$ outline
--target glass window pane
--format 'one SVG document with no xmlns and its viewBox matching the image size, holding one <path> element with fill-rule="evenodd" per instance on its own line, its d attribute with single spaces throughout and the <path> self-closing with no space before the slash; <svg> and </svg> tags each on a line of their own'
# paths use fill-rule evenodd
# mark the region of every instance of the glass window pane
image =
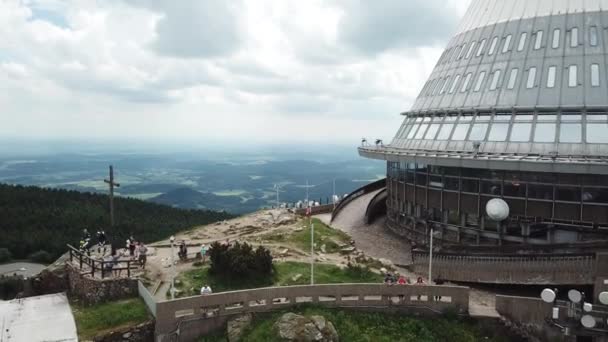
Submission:
<svg viewBox="0 0 608 342">
<path fill-rule="evenodd" d="M 512 35 L 510 34 L 506 36 L 502 50 L 502 53 L 506 53 L 510 50 L 511 46 L 511 43 Z"/>
<path fill-rule="evenodd" d="M 440 95 L 445 93 L 445 92 L 448 87 L 450 79 L 450 76 L 446 77 L 445 81 L 439 93 Z"/>
<path fill-rule="evenodd" d="M 537 124 L 535 129 L 534 142 L 555 142 L 556 124 L 554 123 L 544 123 L 542 124 Z"/>
<path fill-rule="evenodd" d="M 534 48 L 535 50 L 539 50 L 541 48 L 542 44 L 543 35 L 543 31 L 541 30 L 536 33 L 536 36 Z"/>
<path fill-rule="evenodd" d="M 439 79 L 432 93 L 432 96 L 435 96 L 442 86 L 445 81 L 446 80 Z"/>
<path fill-rule="evenodd" d="M 514 89 L 518 74 L 518 68 L 515 68 L 511 70 L 507 88 L 510 89 Z"/>
<path fill-rule="evenodd" d="M 447 122 L 455 122 L 457 120 L 458 116 L 456 115 L 449 115 L 451 116 L 447 116 L 445 120 Z"/>
<path fill-rule="evenodd" d="M 553 88 L 555 87 L 556 77 L 556 70 L 557 70 L 556 66 L 550 66 L 548 70 L 547 83 L 547 88 Z"/>
<path fill-rule="evenodd" d="M 473 116 L 469 115 L 464 115 L 462 116 L 461 116 L 459 121 L 460 123 L 465 122 L 471 122 L 473 120 Z"/>
<path fill-rule="evenodd" d="M 533 67 L 529 69 L 528 73 L 528 77 L 526 85 L 526 88 L 530 89 L 534 87 L 536 79 L 536 69 L 537 68 Z"/>
<path fill-rule="evenodd" d="M 458 124 L 455 129 L 452 138 L 452 140 L 456 140 L 460 141 L 465 140 L 470 126 L 470 124 Z"/>
<path fill-rule="evenodd" d="M 582 124 L 561 124 L 560 129 L 560 142 L 565 143 L 579 143 L 583 140 L 581 138 L 582 136 Z"/>
<path fill-rule="evenodd" d="M 593 46 L 597 46 L 598 44 L 598 33 L 597 26 L 591 26 L 590 29 L 589 33 L 590 35 L 590 45 Z"/>
<path fill-rule="evenodd" d="M 608 134 L 605 133 L 608 132 L 608 124 L 604 123 L 588 123 L 587 126 L 587 139 L 586 139 L 588 143 L 608 143 Z"/>
<path fill-rule="evenodd" d="M 450 94 L 454 93 L 455 90 L 459 82 L 461 76 L 460 75 L 456 75 L 453 82 L 449 92 Z"/>
<path fill-rule="evenodd" d="M 537 117 L 537 121 L 556 121 L 557 119 L 557 115 L 553 114 L 539 114 Z"/>
<path fill-rule="evenodd" d="M 588 113 L 587 116 L 587 121 L 604 121 L 608 120 L 608 115 L 600 114 L 594 114 Z"/>
<path fill-rule="evenodd" d="M 475 92 L 479 92 L 483 83 L 483 82 L 485 78 L 486 73 L 487 72 L 483 71 L 478 75 L 478 78 L 475 86 L 474 89 Z"/>
<path fill-rule="evenodd" d="M 454 124 L 444 124 L 441 129 L 437 137 L 438 140 L 445 140 L 449 139 L 449 137 L 454 126 Z"/>
<path fill-rule="evenodd" d="M 532 125 L 533 124 L 525 123 L 520 123 L 518 124 L 514 124 L 512 129 L 510 141 L 517 142 L 526 142 L 530 140 L 530 136 Z"/>
<path fill-rule="evenodd" d="M 474 124 L 472 128 L 469 138 L 469 140 L 474 141 L 483 141 L 485 138 L 487 130 L 489 125 L 487 124 Z"/>
<path fill-rule="evenodd" d="M 519 114 L 515 116 L 515 121 L 533 121 L 534 119 L 534 115 L 532 114 Z"/>
<path fill-rule="evenodd" d="M 407 139 L 413 139 L 413 138 L 416 133 L 417 129 L 419 126 L 420 125 L 415 125 L 410 131 L 407 136 Z"/>
<path fill-rule="evenodd" d="M 582 115 L 580 114 L 562 114 L 561 117 L 561 121 L 581 121 L 582 117 Z"/>
<path fill-rule="evenodd" d="M 415 122 L 418 123 L 422 122 L 423 121 L 423 117 L 416 117 L 416 118 Z"/>
<path fill-rule="evenodd" d="M 419 129 L 416 135 L 415 134 L 415 139 L 422 139 L 429 125 L 427 124 L 422 124 Z"/>
<path fill-rule="evenodd" d="M 553 33 L 552 46 L 553 49 L 559 48 L 560 42 L 560 38 L 561 30 L 559 29 L 554 29 Z"/>
<path fill-rule="evenodd" d="M 568 82 L 568 86 L 571 87 L 575 87 L 578 85 L 577 70 L 577 65 L 570 65 L 568 69 L 569 78 Z"/>
<path fill-rule="evenodd" d="M 499 84 L 499 82 L 501 74 L 501 70 L 496 70 L 493 75 L 492 82 L 491 80 L 490 90 L 496 90 Z"/>
<path fill-rule="evenodd" d="M 523 49 L 524 49 L 527 36 L 527 32 L 523 32 L 520 36 L 519 42 L 518 45 L 517 51 L 523 51 Z"/>
<path fill-rule="evenodd" d="M 474 40 L 469 47 L 469 50 L 468 50 L 465 58 L 468 59 L 469 59 L 472 54 L 473 51 L 476 45 L 476 43 Z"/>
<path fill-rule="evenodd" d="M 431 121 L 431 117 L 426 116 L 423 118 L 423 122 L 429 122 Z"/>
<path fill-rule="evenodd" d="M 464 47 L 461 46 L 459 46 L 455 49 L 454 54 L 454 60 L 458 59 L 458 57 L 462 48 Z"/>
<path fill-rule="evenodd" d="M 429 128 L 424 137 L 424 139 L 430 140 L 434 140 L 439 129 L 440 125 L 441 124 L 431 124 Z"/>
<path fill-rule="evenodd" d="M 463 83 L 460 91 L 463 92 L 467 91 L 469 87 L 470 80 L 472 76 L 472 73 L 468 73 L 465 77 L 463 81 Z"/>
<path fill-rule="evenodd" d="M 495 51 L 498 41 L 498 37 L 494 37 L 491 43 L 489 50 L 488 55 L 492 55 Z"/>
<path fill-rule="evenodd" d="M 480 43 L 478 50 L 476 54 L 477 57 L 481 56 L 481 54 L 482 54 L 485 47 L 486 41 L 486 39 L 483 39 Z"/>
<path fill-rule="evenodd" d="M 509 124 L 500 124 L 494 123 L 491 128 L 488 140 L 491 141 L 505 141 L 506 139 L 509 127 Z"/>
<path fill-rule="evenodd" d="M 433 117 L 432 121 L 435 122 L 439 122 L 443 121 L 443 118 L 445 117 L 441 116 L 436 116 L 434 117 Z"/>
<path fill-rule="evenodd" d="M 599 66 L 599 64 L 592 64 L 591 67 L 591 84 L 593 87 L 597 87 L 600 86 Z"/>
<path fill-rule="evenodd" d="M 495 115 L 494 120 L 495 121 L 507 121 L 507 122 L 511 120 L 512 115 L 510 114 L 501 114 L 499 113 Z"/>
<path fill-rule="evenodd" d="M 579 45 L 578 40 L 578 27 L 577 29 L 576 27 L 571 30 L 571 34 L 570 47 L 575 48 Z"/>
</svg>

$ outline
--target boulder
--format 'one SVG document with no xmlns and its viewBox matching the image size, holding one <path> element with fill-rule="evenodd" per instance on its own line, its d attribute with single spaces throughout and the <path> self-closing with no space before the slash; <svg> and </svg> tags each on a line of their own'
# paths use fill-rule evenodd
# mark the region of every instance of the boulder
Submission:
<svg viewBox="0 0 608 342">
<path fill-rule="evenodd" d="M 292 313 L 286 313 L 274 324 L 273 329 L 279 340 L 286 341 L 294 341 L 311 342 L 315 341 L 324 342 L 335 342 L 339 341 L 339 337 L 335 328 L 332 323 L 328 321 L 322 316 L 313 316 L 310 318 Z"/>
<path fill-rule="evenodd" d="M 227 332 L 228 342 L 235 342 L 240 340 L 246 328 L 250 326 L 252 321 L 252 316 L 251 312 L 246 314 L 242 315 L 228 321 L 227 326 Z"/>
</svg>

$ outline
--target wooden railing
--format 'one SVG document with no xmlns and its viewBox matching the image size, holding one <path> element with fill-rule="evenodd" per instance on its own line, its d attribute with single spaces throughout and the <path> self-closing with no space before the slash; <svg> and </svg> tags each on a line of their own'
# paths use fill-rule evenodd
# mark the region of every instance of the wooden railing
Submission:
<svg viewBox="0 0 608 342">
<path fill-rule="evenodd" d="M 131 268 L 137 268 L 137 262 L 131 259 L 125 259 L 114 261 L 106 261 L 102 259 L 96 259 L 89 256 L 85 253 L 68 244 L 68 248 L 70 261 L 73 265 L 75 260 L 78 262 L 79 269 L 81 270 L 81 274 L 90 274 L 92 278 L 98 275 L 102 280 L 107 276 L 112 276 L 112 272 L 116 271 L 121 272 L 126 269 L 128 275 L 126 276 L 131 277 Z"/>
</svg>

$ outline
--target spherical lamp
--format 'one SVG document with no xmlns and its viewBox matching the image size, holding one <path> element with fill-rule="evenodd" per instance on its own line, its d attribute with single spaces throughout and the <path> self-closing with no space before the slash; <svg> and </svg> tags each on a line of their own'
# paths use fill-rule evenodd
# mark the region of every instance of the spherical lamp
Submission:
<svg viewBox="0 0 608 342">
<path fill-rule="evenodd" d="M 489 201 L 486 205 L 486 212 L 489 218 L 495 221 L 502 221 L 506 219 L 509 215 L 509 206 L 505 201 L 501 199 L 496 198 Z"/>
</svg>

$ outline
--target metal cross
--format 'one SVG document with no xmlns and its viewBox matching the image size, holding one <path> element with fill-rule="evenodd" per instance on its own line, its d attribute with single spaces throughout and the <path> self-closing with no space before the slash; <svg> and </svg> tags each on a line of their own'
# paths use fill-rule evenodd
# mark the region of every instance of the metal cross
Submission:
<svg viewBox="0 0 608 342">
<path fill-rule="evenodd" d="M 114 187 L 120 187 L 119 183 L 114 182 L 114 178 L 113 167 L 111 164 L 109 167 L 109 180 L 105 179 L 103 181 L 109 185 L 109 193 L 110 209 L 110 213 L 111 225 L 113 228 L 114 224 L 114 208 L 113 203 L 114 191 Z"/>
</svg>

